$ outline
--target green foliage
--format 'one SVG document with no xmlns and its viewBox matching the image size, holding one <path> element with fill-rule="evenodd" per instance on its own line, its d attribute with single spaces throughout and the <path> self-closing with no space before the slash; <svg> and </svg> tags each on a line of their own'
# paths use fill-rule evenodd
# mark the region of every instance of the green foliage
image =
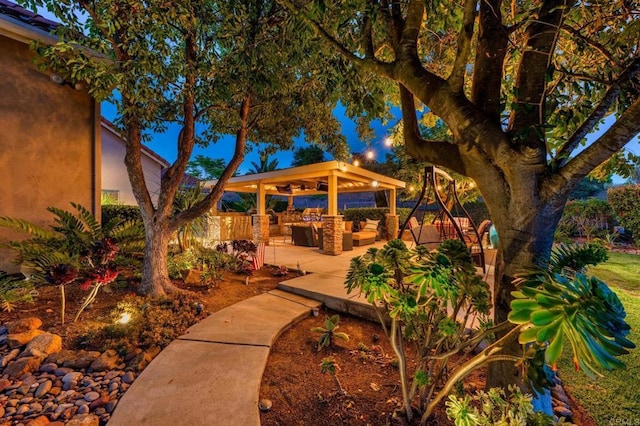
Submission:
<svg viewBox="0 0 640 426">
<path fill-rule="evenodd" d="M 209 180 L 218 179 L 224 171 L 226 166 L 226 161 L 221 158 L 212 158 L 199 154 L 192 160 L 188 162 L 186 172 L 200 180 Z"/>
<path fill-rule="evenodd" d="M 348 341 L 349 337 L 346 333 L 337 331 L 339 327 L 338 323 L 340 319 L 337 314 L 330 317 L 326 317 L 324 323 L 324 327 L 312 327 L 310 331 L 320 333 L 320 336 L 317 348 L 318 351 L 322 350 L 325 347 L 332 347 L 335 339 L 340 339 L 344 341 Z"/>
<path fill-rule="evenodd" d="M 50 230 L 38 227 L 24 220 L 0 217 L 0 225 L 29 234 L 32 237 L 22 241 L 11 241 L 8 245 L 17 252 L 16 263 L 32 268 L 33 272 L 30 278 L 36 284 L 51 284 L 60 286 L 62 301 L 62 322 L 64 322 L 65 299 L 64 286 L 74 283 L 78 284 L 84 290 L 91 290 L 78 312 L 75 319 L 95 297 L 100 286 L 108 284 L 117 277 L 118 255 L 132 256 L 140 251 L 144 242 L 144 236 L 141 224 L 137 222 L 123 222 L 115 217 L 104 225 L 100 224 L 87 209 L 72 202 L 73 212 L 51 207 L 46 210 L 54 214 L 54 222 Z"/>
<path fill-rule="evenodd" d="M 23 279 L 8 275 L 2 271 L 0 271 L 0 307 L 3 311 L 10 312 L 15 308 L 17 304 L 25 302 L 32 302 L 34 293 L 33 283 L 29 280 Z"/>
<path fill-rule="evenodd" d="M 409 417 L 414 395 L 420 395 L 420 406 L 423 410 L 423 420 L 428 418 L 435 406 L 454 387 L 455 380 L 447 379 L 445 371 L 449 371 L 452 376 L 471 367 L 473 363 L 465 364 L 453 370 L 452 356 L 472 350 L 490 332 L 474 327 L 475 319 L 487 316 L 490 308 L 490 295 L 488 285 L 477 275 L 470 255 L 465 245 L 457 240 L 446 240 L 438 249 L 431 253 L 420 248 L 408 249 L 401 240 L 391 240 L 380 250 L 372 248 L 364 255 L 352 259 L 345 283 L 348 292 L 361 291 L 376 309 L 381 323 L 398 359 L 404 405 Z M 408 374 L 405 349 L 410 342 L 414 344 L 419 357 L 413 374 Z M 410 376 L 416 379 L 410 385 Z"/>
<path fill-rule="evenodd" d="M 585 200 L 569 201 L 566 206 L 558 228 L 569 236 L 585 236 L 589 242 L 593 237 L 601 237 L 613 230 L 613 219 L 614 215 L 610 205 L 605 201 L 593 198 Z"/>
<path fill-rule="evenodd" d="M 337 374 L 340 368 L 333 357 L 327 357 L 322 359 L 322 361 L 320 365 L 321 369 L 321 373 L 327 373 L 331 375 L 333 379 L 339 394 L 346 395 L 346 392 L 339 380 Z"/>
<path fill-rule="evenodd" d="M 103 350 L 120 346 L 124 343 L 129 343 L 145 349 L 155 346 L 162 348 L 166 346 L 177 337 L 185 333 L 188 328 L 206 315 L 200 302 L 192 294 L 180 293 L 170 298 L 146 298 L 134 297 L 126 298 L 118 304 L 112 313 L 112 319 L 115 324 L 124 312 L 131 316 L 130 322 L 126 324 L 110 325 L 101 330 L 90 333 L 83 338 L 89 347 L 96 350 Z"/>
<path fill-rule="evenodd" d="M 610 184 L 611 178 L 606 181 L 597 180 L 590 177 L 584 177 L 570 195 L 570 199 L 574 200 L 577 199 L 588 199 L 599 195 L 605 192 Z"/>
<path fill-rule="evenodd" d="M 640 404 L 638 404 L 638 388 L 637 381 L 629 379 L 640 367 L 640 351 L 635 350 L 622 358 L 627 367 L 623 369 L 611 371 L 600 378 L 594 380 L 574 368 L 571 353 L 564 355 L 559 363 L 558 369 L 564 385 L 571 390 L 571 395 L 578 401 L 580 405 L 594 420 L 594 424 L 601 425 L 623 423 L 625 419 L 635 419 L 640 418 Z M 637 266 L 640 261 L 640 256 L 631 254 L 614 252 L 610 254 L 610 259 L 604 263 L 589 269 L 589 273 L 595 274 L 606 281 L 611 288 L 619 297 L 624 306 L 627 313 L 626 319 L 632 330 L 627 338 L 635 342 L 640 341 L 640 270 Z M 606 398 L 606 404 L 603 404 L 603 398 Z"/>
<path fill-rule="evenodd" d="M 184 223 L 177 230 L 176 235 L 180 252 L 184 251 L 198 242 L 197 237 L 203 235 L 206 229 L 210 214 L 205 214 Z M 176 215 L 187 211 L 191 209 L 205 198 L 205 194 L 203 193 L 204 183 L 199 183 L 192 187 L 187 187 L 183 186 L 178 189 L 173 202 L 173 214 Z"/>
<path fill-rule="evenodd" d="M 476 426 L 511 425 L 515 426 L 540 425 L 555 425 L 556 423 L 552 417 L 548 416 L 543 419 L 534 420 L 534 415 L 531 395 L 523 394 L 518 386 L 508 386 L 508 394 L 502 388 L 492 388 L 487 391 L 480 390 L 473 396 L 456 397 L 455 395 L 449 395 L 446 412 L 449 419 L 454 421 L 455 426 Z"/>
<path fill-rule="evenodd" d="M 389 208 L 350 208 L 340 212 L 343 216 L 343 221 L 352 221 L 353 223 L 354 230 L 359 230 L 359 223 L 367 220 L 365 219 L 375 220 L 379 220 L 381 225 L 384 226 L 386 222 L 386 217 L 385 215 L 389 213 Z"/>
<path fill-rule="evenodd" d="M 142 222 L 140 210 L 138 206 L 120 205 L 102 205 L 101 210 L 101 222 L 103 227 L 108 223 L 118 220 L 123 223 L 131 221 L 136 222 Z"/>
<path fill-rule="evenodd" d="M 517 283 L 518 290 L 512 293 L 513 297 L 509 319 L 513 324 L 526 324 L 519 336 L 520 343 L 533 345 L 545 350 L 545 363 L 555 364 L 561 355 L 566 341 L 573 350 L 575 367 L 583 369 L 590 376 L 600 375 L 598 369 L 610 370 L 625 366 L 617 357 L 628 353 L 628 349 L 636 347 L 627 337 L 630 327 L 625 321 L 626 313 L 619 299 L 604 282 L 595 277 L 589 277 L 581 272 L 586 265 L 597 259 L 602 259 L 602 254 L 597 249 L 594 253 L 586 247 L 571 248 L 563 247 L 552 255 L 552 260 L 548 266 L 542 266 L 521 275 Z M 575 256 L 575 260 L 565 260 Z"/>
<path fill-rule="evenodd" d="M 179 253 L 175 254 L 169 256 L 167 260 L 168 266 L 169 277 L 173 279 L 178 279 L 182 277 L 182 272 L 190 270 L 199 265 L 198 258 L 196 252 L 197 250 L 193 248 L 189 248 Z"/>
<path fill-rule="evenodd" d="M 608 199 L 616 215 L 620 225 L 632 232 L 635 239 L 639 241 L 640 231 L 640 183 L 633 185 L 627 185 L 609 189 L 607 193 Z"/>
<path fill-rule="evenodd" d="M 301 147 L 294 151 L 293 160 L 291 165 L 294 167 L 317 163 L 320 163 L 326 161 L 325 159 L 324 150 L 317 146 L 313 146 Z"/>
</svg>

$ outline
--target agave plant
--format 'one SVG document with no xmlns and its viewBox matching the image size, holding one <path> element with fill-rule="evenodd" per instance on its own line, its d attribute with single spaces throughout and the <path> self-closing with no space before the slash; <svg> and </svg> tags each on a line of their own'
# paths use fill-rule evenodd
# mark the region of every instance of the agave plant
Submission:
<svg viewBox="0 0 640 426">
<path fill-rule="evenodd" d="M 617 295 L 602 281 L 595 277 L 589 277 L 582 272 L 587 264 L 594 264 L 603 256 L 598 248 L 587 245 L 574 247 L 563 246 L 555 250 L 549 263 L 520 275 L 511 305 L 512 310 L 508 318 L 512 323 L 524 325 L 518 339 L 523 344 L 532 344 L 545 350 L 545 362 L 554 365 L 562 353 L 565 343 L 569 344 L 573 351 L 575 368 L 584 370 L 590 377 L 601 376 L 597 369 L 610 370 L 623 367 L 624 363 L 615 357 L 628 353 L 635 345 L 625 337 L 630 333 L 630 327 L 625 321 L 626 313 Z"/>
</svg>

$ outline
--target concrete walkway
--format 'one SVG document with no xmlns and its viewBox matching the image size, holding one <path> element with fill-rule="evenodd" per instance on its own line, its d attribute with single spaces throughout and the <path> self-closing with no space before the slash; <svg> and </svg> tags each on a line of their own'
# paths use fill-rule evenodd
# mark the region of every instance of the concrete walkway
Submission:
<svg viewBox="0 0 640 426">
<path fill-rule="evenodd" d="M 172 342 L 155 358 L 136 380 L 120 401 L 109 423 L 110 426 L 152 425 L 189 426 L 205 425 L 246 426 L 260 425 L 258 403 L 260 384 L 271 346 L 282 332 L 301 319 L 309 315 L 312 309 L 320 307 L 322 303 L 278 290 L 269 292 L 246 300 L 217 312 L 188 329 L 187 333 Z"/>
<path fill-rule="evenodd" d="M 315 248 L 293 246 L 278 237 L 272 239 L 265 253 L 266 264 L 281 265 L 312 272 L 279 284 L 278 289 L 248 299 L 217 312 L 187 330 L 186 334 L 176 339 L 157 356 L 136 380 L 120 401 L 108 426 L 152 425 L 157 426 L 207 426 L 211 425 L 240 426 L 260 426 L 258 404 L 260 385 L 271 347 L 282 332 L 323 304 L 332 309 L 377 321 L 373 308 L 358 294 L 346 295 L 344 283 L 351 259 L 364 253 L 371 247 L 381 248 L 384 242 L 380 242 L 373 246 L 357 247 L 339 256 L 325 256 Z"/>
</svg>

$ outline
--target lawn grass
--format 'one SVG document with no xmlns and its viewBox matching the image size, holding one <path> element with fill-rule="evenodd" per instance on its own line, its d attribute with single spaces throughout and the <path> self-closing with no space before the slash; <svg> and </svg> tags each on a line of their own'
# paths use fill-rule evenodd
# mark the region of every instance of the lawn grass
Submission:
<svg viewBox="0 0 640 426">
<path fill-rule="evenodd" d="M 574 371 L 571 354 L 566 351 L 559 365 L 559 374 L 566 387 L 590 415 L 592 415 L 598 425 L 629 424 L 640 425 L 640 256 L 636 255 L 611 252 L 609 261 L 590 269 L 589 272 L 607 283 L 618 296 L 625 307 L 628 322 L 632 329 L 628 338 L 639 346 L 629 354 L 620 358 L 626 365 L 625 369 L 604 373 L 604 377 L 592 380 L 583 373 Z"/>
</svg>

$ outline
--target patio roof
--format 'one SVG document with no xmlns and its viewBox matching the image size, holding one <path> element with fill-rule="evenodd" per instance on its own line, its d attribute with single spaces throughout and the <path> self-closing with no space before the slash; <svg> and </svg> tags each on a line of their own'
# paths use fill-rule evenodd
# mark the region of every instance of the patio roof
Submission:
<svg viewBox="0 0 640 426">
<path fill-rule="evenodd" d="M 258 193 L 258 209 L 260 215 L 260 208 L 264 209 L 264 203 L 259 200 L 266 195 L 282 195 L 291 197 L 321 194 L 328 194 L 328 215 L 337 215 L 337 193 L 390 190 L 390 197 L 391 213 L 395 215 L 395 206 L 396 190 L 405 188 L 405 182 L 336 160 L 262 173 L 234 177 L 230 179 L 225 187 L 224 191 Z M 208 181 L 206 185 L 213 185 L 217 181 Z"/>
</svg>

